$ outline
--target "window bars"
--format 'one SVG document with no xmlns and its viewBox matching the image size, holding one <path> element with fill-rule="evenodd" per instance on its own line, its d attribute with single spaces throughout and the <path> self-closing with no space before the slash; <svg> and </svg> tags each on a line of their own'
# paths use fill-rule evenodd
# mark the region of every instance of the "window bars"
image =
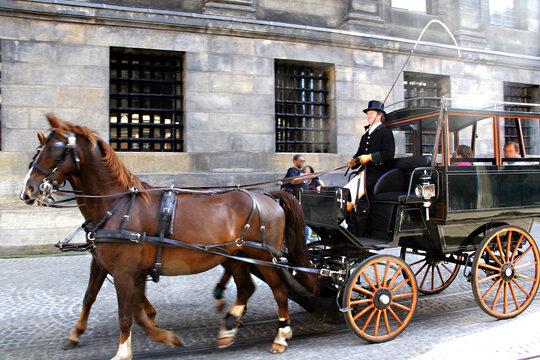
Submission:
<svg viewBox="0 0 540 360">
<path fill-rule="evenodd" d="M 322 153 L 330 151 L 330 131 L 328 111 L 328 105 L 327 75 L 323 69 L 317 66 L 291 62 L 275 62 L 275 111 L 276 133 L 276 152 L 303 152 Z"/>
<path fill-rule="evenodd" d="M 183 151 L 183 124 L 182 65 L 183 57 L 181 53 L 162 51 L 152 51 L 132 49 L 111 48 L 110 53 L 110 144 L 115 151 L 133 151 L 176 152 Z"/>
<path fill-rule="evenodd" d="M 513 83 L 504 83 L 504 102 L 521 103 L 536 103 L 538 100 L 538 95 L 539 87 L 536 85 Z M 529 122 L 521 120 L 517 118 L 505 118 L 504 124 L 505 140 L 507 142 L 514 142 L 519 143 L 519 131 L 523 132 L 523 141 L 527 154 L 531 149 L 531 130 Z M 533 110 L 532 106 L 512 104 L 503 106 L 505 111 L 510 111 L 529 112 Z"/>
</svg>

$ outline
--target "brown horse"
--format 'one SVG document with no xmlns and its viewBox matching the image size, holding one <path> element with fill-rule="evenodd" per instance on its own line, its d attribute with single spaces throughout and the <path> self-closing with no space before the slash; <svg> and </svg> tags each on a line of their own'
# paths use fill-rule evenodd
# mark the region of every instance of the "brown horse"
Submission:
<svg viewBox="0 0 540 360">
<path fill-rule="evenodd" d="M 30 205 L 47 194 L 50 190 L 70 177 L 76 177 L 83 195 L 101 196 L 85 199 L 84 214 L 96 225 L 119 199 L 113 195 L 135 187 L 141 191 L 141 195 L 137 196 L 128 222 L 127 231 L 154 234 L 157 216 L 160 192 L 151 190 L 151 186 L 143 183 L 128 170 L 107 143 L 85 127 L 61 121 L 53 116 L 48 116 L 53 131 L 44 142 L 26 178 L 20 198 Z M 171 332 L 157 328 L 146 316 L 144 306 L 146 277 L 152 272 L 155 263 L 157 247 L 151 244 L 135 245 L 120 243 L 96 243 L 94 258 L 101 272 L 113 276 L 117 294 L 120 330 L 119 349 L 114 359 L 128 359 L 132 358 L 131 341 L 131 328 L 134 317 L 154 340 L 171 345 L 181 345 L 179 339 Z M 253 207 L 252 198 L 240 190 L 212 196 L 186 196 L 178 199 L 173 227 L 178 230 L 168 237 L 187 244 L 220 244 L 233 243 L 241 234 Z M 293 197 L 286 193 L 279 192 L 275 195 L 280 199 L 281 207 L 274 199 L 262 194 L 252 193 L 260 207 L 260 214 L 266 225 L 266 244 L 278 251 L 285 245 L 288 250 L 287 256 L 291 265 L 309 267 L 309 260 L 304 242 L 304 224 L 300 206 Z M 218 341 L 219 347 L 233 343 L 236 330 L 236 321 L 243 315 L 246 303 L 255 289 L 246 263 L 228 260 L 225 265 L 237 284 L 237 298 L 221 328 Z M 168 276 L 200 273 L 225 262 L 225 257 L 181 248 L 164 247 L 162 255 L 162 274 Z M 279 308 L 279 329 L 270 352 L 283 352 L 287 346 L 286 340 L 292 338 L 287 301 L 287 288 L 275 268 L 256 264 L 257 269 L 261 272 L 272 291 Z M 273 256 L 264 249 L 233 245 L 226 248 L 231 254 L 260 260 L 271 261 Z M 118 230 L 129 205 L 125 203 L 102 225 L 103 230 Z M 258 216 L 255 216 L 245 236 L 245 241 L 262 243 L 263 239 Z M 317 286 L 313 277 L 306 275 L 299 278 L 308 289 L 315 290 Z"/>
</svg>

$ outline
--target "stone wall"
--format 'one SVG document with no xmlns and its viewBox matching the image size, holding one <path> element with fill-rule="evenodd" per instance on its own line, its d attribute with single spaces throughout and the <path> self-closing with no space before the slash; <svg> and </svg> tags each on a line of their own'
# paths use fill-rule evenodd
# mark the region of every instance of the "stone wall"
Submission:
<svg viewBox="0 0 540 360">
<path fill-rule="evenodd" d="M 331 120 L 333 124 L 334 154 L 306 154 L 307 162 L 319 171 L 343 164 L 356 149 L 366 121 L 362 110 L 370 99 L 384 99 L 406 59 L 420 30 L 430 18 L 451 17 L 455 31 L 468 46 L 460 60 L 442 32 L 435 30 L 426 39 L 434 43 L 420 45 L 405 71 L 449 75 L 452 97 L 460 96 L 466 100 L 454 100 L 453 106 L 480 107 L 492 100 L 502 101 L 504 81 L 534 84 L 540 83 L 538 43 L 537 21 L 529 20 L 527 30 L 505 29 L 496 33 L 482 18 L 480 28 L 468 29 L 476 22 L 466 17 L 475 1 L 460 1 L 458 6 L 445 1 L 434 2 L 437 15 L 403 13 L 389 7 L 389 1 L 310 1 L 307 9 L 304 1 L 260 1 L 246 7 L 246 2 L 239 2 L 229 15 L 219 1 L 160 2 L 161 9 L 153 11 L 121 7 L 124 2 L 107 1 L 108 6 L 86 2 L 79 5 L 32 1 L 0 1 L 0 31 L 2 71 L 2 140 L 0 186 L 0 253 L 14 246 L 54 243 L 82 219 L 73 211 L 44 210 L 26 207 L 17 199 L 32 151 L 37 146 L 36 131 L 47 131 L 46 113 L 53 111 L 58 117 L 93 128 L 104 138 L 108 138 L 109 47 L 121 47 L 179 51 L 184 53 L 184 93 L 185 153 L 122 153 L 121 157 L 134 172 L 155 185 L 210 186 L 238 184 L 281 177 L 290 165 L 292 154 L 275 152 L 274 87 L 274 64 L 277 59 L 322 63 L 332 69 L 330 82 Z M 508 33 L 520 35 L 518 43 L 504 48 L 508 53 L 494 51 Z M 387 104 L 404 99 L 400 80 L 390 94 Z M 323 177 L 329 185 L 344 184 L 342 173 Z M 151 2 L 141 0 L 132 5 L 144 7 Z M 532 13 L 539 11 L 531 1 Z"/>
</svg>

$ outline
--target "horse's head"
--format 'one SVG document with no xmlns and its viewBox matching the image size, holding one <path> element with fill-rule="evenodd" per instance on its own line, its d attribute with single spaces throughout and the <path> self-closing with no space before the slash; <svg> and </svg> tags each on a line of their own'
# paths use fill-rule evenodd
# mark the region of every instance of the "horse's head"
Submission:
<svg viewBox="0 0 540 360">
<path fill-rule="evenodd" d="M 47 117 L 52 129 L 47 137 L 42 134 L 38 134 L 40 145 L 37 149 L 30 163 L 28 172 L 19 198 L 27 204 L 31 205 L 37 200 L 42 200 L 49 197 L 53 191 L 69 177 L 78 173 L 80 169 L 80 161 L 77 149 L 77 134 L 71 130 L 70 125 L 49 114 Z"/>
</svg>

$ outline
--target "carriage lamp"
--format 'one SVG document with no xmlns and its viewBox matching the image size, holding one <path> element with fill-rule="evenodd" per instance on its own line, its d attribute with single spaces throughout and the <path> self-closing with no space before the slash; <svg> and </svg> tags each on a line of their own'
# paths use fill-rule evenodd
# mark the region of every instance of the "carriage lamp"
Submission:
<svg viewBox="0 0 540 360">
<path fill-rule="evenodd" d="M 423 198 L 424 200 L 423 204 L 426 210 L 426 220 L 428 221 L 430 220 L 429 213 L 429 208 L 431 205 L 431 198 L 436 197 L 435 185 L 431 183 L 431 177 L 425 169 L 424 172 L 420 177 L 419 180 L 423 182 L 415 188 L 415 194 L 419 197 Z"/>
</svg>

